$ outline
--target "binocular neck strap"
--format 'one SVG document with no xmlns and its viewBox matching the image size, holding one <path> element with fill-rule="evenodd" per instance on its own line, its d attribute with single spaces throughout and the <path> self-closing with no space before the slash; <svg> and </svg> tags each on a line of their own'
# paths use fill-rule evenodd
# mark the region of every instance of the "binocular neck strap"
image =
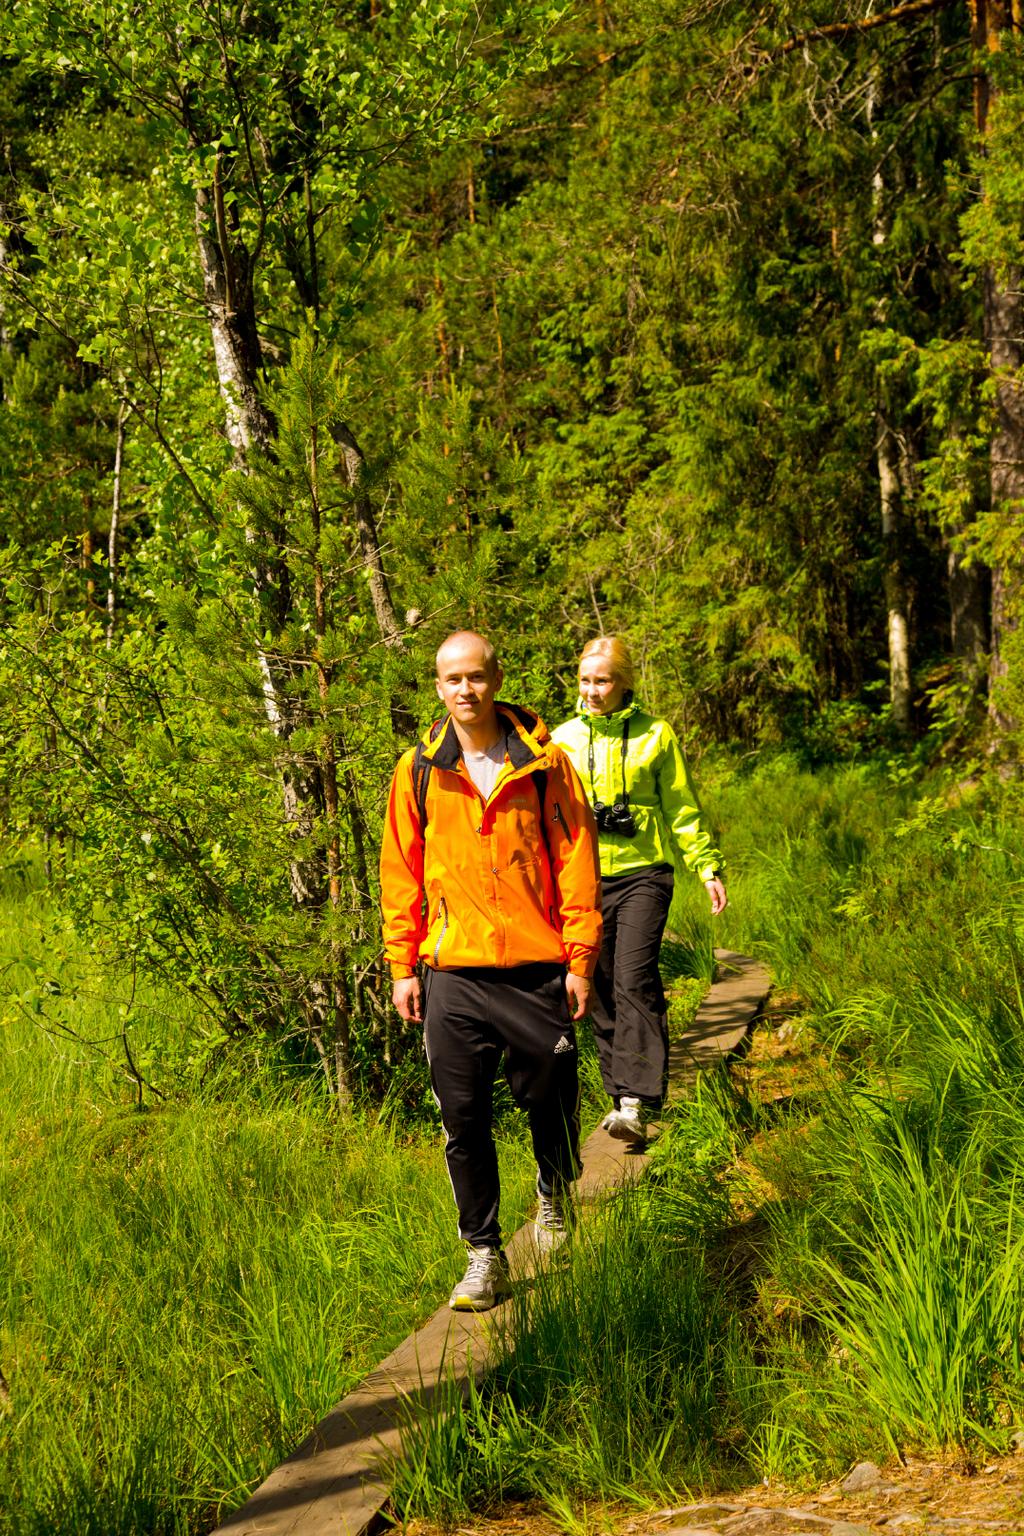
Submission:
<svg viewBox="0 0 1024 1536">
<path fill-rule="evenodd" d="M 627 716 L 623 723 L 620 764 L 622 787 L 622 804 L 629 805 L 625 771 L 629 732 L 629 717 Z M 588 768 L 591 788 L 592 802 L 596 804 L 598 799 L 594 780 L 595 770 L 594 736 L 592 722 L 588 721 L 589 740 L 588 745 Z"/>
</svg>

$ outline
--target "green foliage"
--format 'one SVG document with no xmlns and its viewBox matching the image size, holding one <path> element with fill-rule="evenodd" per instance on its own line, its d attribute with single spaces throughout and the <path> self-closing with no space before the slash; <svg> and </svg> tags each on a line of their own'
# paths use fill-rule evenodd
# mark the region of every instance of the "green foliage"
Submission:
<svg viewBox="0 0 1024 1536">
<path fill-rule="evenodd" d="M 499 640 L 508 686 L 554 722 L 572 707 L 575 654 L 594 629 L 623 631 L 635 646 L 645 703 L 671 716 L 695 753 L 715 739 L 795 743 L 812 762 L 890 749 L 877 473 L 878 412 L 884 407 L 903 446 L 903 564 L 918 670 L 919 722 L 956 737 L 971 728 L 981 660 L 948 659 L 948 552 L 999 563 L 1016 557 L 1012 517 L 984 505 L 993 404 L 981 329 L 980 276 L 1018 249 L 1016 49 L 992 64 L 997 97 L 980 201 L 966 78 L 968 30 L 961 12 L 779 51 L 821 17 L 800 2 L 756 26 L 714 9 L 683 26 L 659 0 L 633 0 L 592 18 L 530 3 L 434 8 L 399 0 L 367 17 L 292 7 L 127 7 L 20 4 L 5 47 L 9 177 L 3 195 L 0 493 L 9 642 L 0 663 L 10 828 L 53 845 L 50 863 L 77 917 L 128 963 L 176 975 L 240 1038 L 267 1027 L 315 1054 L 344 1091 L 381 1091 L 403 1054 L 375 957 L 374 845 L 383 787 L 399 746 L 434 713 L 429 658 L 445 631 L 469 623 Z M 109 557 L 118 422 L 123 426 L 117 537 Z"/>
<path fill-rule="evenodd" d="M 938 1099 L 921 1096 L 908 1113 L 886 1104 L 871 1118 L 854 1113 L 845 1124 L 831 1126 L 856 1146 L 859 1167 L 846 1176 L 857 1192 L 859 1208 L 837 1236 L 847 1263 L 825 1258 L 818 1283 L 824 1299 L 814 1309 L 845 1352 L 851 1377 L 847 1390 L 887 1433 L 891 1444 L 965 1444 L 975 1437 L 1002 1449 L 1006 1418 L 1016 1418 L 1024 1406 L 1019 1338 L 1024 1306 L 1021 1277 L 1022 1233 L 1015 1173 L 1008 1182 L 993 1176 L 984 1124 L 949 1149 L 945 1125 L 926 1122 L 944 1104 L 941 1090 Z M 1020 1131 L 1020 1103 L 1013 1105 L 1014 1130 Z M 985 1113 L 1001 1112 L 989 1101 Z"/>
<path fill-rule="evenodd" d="M 758 932 L 781 977 L 798 988 L 809 1008 L 803 1026 L 832 1070 L 820 1074 L 799 1129 L 762 1136 L 771 1124 L 754 1105 L 756 1140 L 747 1154 L 760 1179 L 747 1195 L 764 1230 L 757 1281 L 770 1358 L 766 1369 L 784 1403 L 755 1438 L 774 1475 L 814 1475 L 840 1458 L 844 1422 L 865 1427 L 857 1455 L 884 1434 L 890 1449 L 982 1442 L 999 1448 L 1021 1413 L 1019 1176 L 1021 1019 L 1018 985 L 1021 845 L 1014 792 L 994 783 L 913 785 L 906 777 L 886 793 L 878 775 L 850 771 L 812 779 L 790 765 L 785 778 L 756 769 L 747 794 L 724 795 L 724 815 L 757 803 L 757 840 L 739 854 L 733 890 L 746 886 L 746 943 Z"/>
<path fill-rule="evenodd" d="M 367 1031 L 350 1039 L 364 1085 L 373 1084 L 398 1033 L 377 1037 L 368 984 L 378 943 L 368 848 L 394 755 L 386 708 L 394 682 L 386 653 L 373 648 L 336 448 L 329 432 L 346 387 L 308 336 L 272 398 L 279 425 L 277 456 L 256 473 L 227 480 L 222 495 L 223 519 L 216 537 L 177 554 L 190 564 L 189 581 L 141 591 L 130 578 L 122 595 L 128 611 L 107 643 L 99 615 L 68 607 L 70 573 L 67 546 L 54 545 L 27 571 L 11 547 L 7 568 L 9 625 L 3 649 L 9 730 L 4 743 L 11 772 L 8 826 L 28 837 L 41 823 L 57 846 L 56 862 L 67 908 L 112 957 L 171 981 L 196 998 L 230 1035 L 265 1030 L 315 1050 L 306 1000 L 325 975 L 345 996 L 348 1010 L 365 1010 Z M 278 779 L 281 745 L 268 711 L 258 659 L 270 643 L 289 680 L 284 703 L 305 721 L 290 743 L 300 761 L 331 765 L 341 797 L 335 814 L 298 831 L 284 815 Z M 271 639 L 245 569 L 248 530 L 264 527 L 287 505 L 291 577 L 291 613 Z M 303 855 L 322 860 L 330 843 L 341 875 L 331 903 L 302 910 L 293 901 L 288 872 Z"/>
<path fill-rule="evenodd" d="M 5 416 L 13 430 L 0 454 L 0 487 L 12 508 L 4 569 L 7 639 L 0 662 L 4 747 L 16 784 L 7 809 L 10 830 L 45 840 L 69 911 L 130 969 L 173 978 L 238 1039 L 266 1031 L 316 1059 L 342 1102 L 365 1090 L 380 1096 L 405 1043 L 390 1015 L 379 957 L 373 855 L 383 790 L 410 718 L 407 647 L 390 611 L 371 498 L 389 494 L 379 470 L 363 461 L 348 420 L 364 411 L 347 335 L 365 260 L 379 246 L 383 162 L 434 153 L 500 127 L 494 92 L 549 62 L 557 8 L 492 7 L 485 20 L 478 10 L 397 4 L 370 18 L 200 6 L 178 19 L 172 9 L 19 6 L 16 34 L 8 31 L 18 175 L 4 201 Z M 467 458 L 488 436 L 461 410 Z M 32 94 L 49 86 L 54 106 L 41 117 Z M 67 482 L 56 503 L 45 487 L 54 476 Z M 16 496 L 28 459 L 32 496 Z"/>
<path fill-rule="evenodd" d="M 1013 39 L 984 63 L 993 101 L 984 147 L 975 142 L 968 15 L 960 6 L 862 31 L 863 7 L 829 10 L 850 31 L 787 47 L 822 24 L 822 7 L 789 0 L 768 18 L 631 0 L 587 14 L 528 0 L 317 11 L 294 5 L 8 3 L 5 7 L 0 214 L 0 809 L 13 867 L 42 867 L 56 903 L 47 940 L 14 982 L 21 1094 L 55 1095 L 93 1059 L 103 1089 L 161 1109 L 97 1150 L 66 1107 L 43 1125 L 104 1175 L 109 1208 L 63 1230 L 85 1267 L 107 1243 L 135 1256 L 110 1282 L 118 1304 L 171 1291 L 131 1246 L 145 1225 L 197 1233 L 211 1256 L 207 1306 L 248 1339 L 246 1362 L 179 1379 L 192 1431 L 121 1376 L 117 1360 L 154 1358 L 156 1323 L 125 1345 L 102 1304 L 79 1325 L 107 1397 L 126 1402 L 125 1439 L 102 1440 L 88 1385 L 35 1483 L 21 1441 L 11 1453 L 35 1500 L 23 1529 L 189 1528 L 161 1488 L 190 1485 L 209 1503 L 254 1474 L 246 1436 L 264 1418 L 275 1448 L 338 1380 L 316 1337 L 348 1239 L 280 1151 L 255 1181 L 296 1187 L 312 1213 L 302 1239 L 323 1261 L 313 1280 L 260 1247 L 245 1291 L 219 1240 L 236 1216 L 174 1201 L 158 1170 L 220 1157 L 242 1184 L 262 1158 L 223 1102 L 260 1080 L 255 1120 L 282 1137 L 269 1080 L 294 1089 L 311 1168 L 324 1126 L 307 1085 L 384 1104 L 386 1123 L 430 1114 L 417 1036 L 394 1021 L 378 953 L 374 858 L 383 794 L 398 749 L 436 710 L 428 675 L 436 641 L 463 623 L 491 632 L 506 664 L 507 688 L 555 722 L 571 709 L 578 645 L 598 629 L 630 637 L 647 705 L 670 716 L 698 756 L 733 878 L 719 940 L 762 953 L 808 1003 L 818 1044 L 840 1078 L 815 1133 L 780 1139 L 763 1293 L 789 1291 L 799 1321 L 738 1330 L 706 1277 L 725 1210 L 719 1174 L 761 1112 L 749 1103 L 691 1105 L 668 1141 L 658 1199 L 620 1228 L 610 1215 L 574 1265 L 525 1307 L 522 1326 L 560 1365 L 549 1380 L 525 1345 L 504 1405 L 475 1398 L 419 1460 L 450 1480 L 449 1514 L 492 1487 L 542 1488 L 533 1444 L 558 1472 L 546 1496 L 700 1480 L 727 1443 L 727 1465 L 802 1477 L 871 1442 L 989 1437 L 1018 1409 L 1016 1098 L 985 1086 L 1019 1055 L 1020 794 L 963 768 L 960 785 L 919 785 L 924 766 L 977 730 L 983 639 L 964 651 L 949 629 L 957 561 L 1006 575 L 1011 629 L 1019 606 L 1019 509 L 989 502 L 1001 378 L 991 376 L 983 318 L 987 294 L 1022 261 L 1021 50 Z M 898 555 L 914 651 L 918 749 L 900 751 L 889 711 L 885 589 L 893 555 L 880 530 L 877 448 L 883 416 L 898 441 L 903 509 Z M 567 1357 L 592 1343 L 587 1307 L 638 1361 L 648 1395 L 615 1425 L 595 1405 L 608 1384 Z M 708 974 L 710 939 L 693 890 L 680 888 L 673 920 L 689 969 Z M 1004 752 L 1013 759 L 1022 718 L 1020 640 L 1002 633 Z M 43 1420 L 59 1395 L 45 1338 L 32 1334 L 23 1363 Z M 246 1142 L 245 1158 L 210 1148 L 187 1101 L 201 1083 L 214 1123 Z M 86 1356 L 60 1329 L 65 1298 L 53 1277 L 47 1323 L 86 1383 Z M 204 1416 L 246 1382 L 238 1429 Z M 728 740 L 746 753 L 716 784 L 712 746 Z M 29 1264 L 18 1247 L 18 1318 L 31 1318 Z M 88 934 L 96 975 L 73 977 L 79 934 Z M 99 1436 L 110 1479 L 97 1486 L 87 1446 Z M 839 1164 L 831 1143 L 854 1135 L 864 1158 Z M 633 1254 L 632 1275 L 613 1275 L 608 1244 Z M 110 992 L 97 1018 L 86 992 Z"/>
</svg>

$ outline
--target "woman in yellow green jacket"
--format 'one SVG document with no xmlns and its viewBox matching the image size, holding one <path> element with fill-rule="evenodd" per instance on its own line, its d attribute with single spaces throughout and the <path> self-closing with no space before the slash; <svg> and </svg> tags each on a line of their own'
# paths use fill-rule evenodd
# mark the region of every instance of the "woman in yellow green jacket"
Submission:
<svg viewBox="0 0 1024 1536">
<path fill-rule="evenodd" d="M 629 650 L 617 636 L 589 641 L 579 662 L 579 700 L 576 716 L 553 731 L 553 739 L 565 749 L 591 798 L 598 824 L 602 882 L 603 938 L 590 1014 L 604 1085 L 615 1106 L 603 1123 L 611 1135 L 634 1144 L 646 1141 L 646 1124 L 661 1106 L 667 1079 L 668 1044 L 665 996 L 657 958 L 672 898 L 674 856 L 704 883 L 715 915 L 727 906 L 720 854 L 711 841 L 679 742 L 668 723 L 644 712 L 634 699 L 634 669 Z"/>
</svg>

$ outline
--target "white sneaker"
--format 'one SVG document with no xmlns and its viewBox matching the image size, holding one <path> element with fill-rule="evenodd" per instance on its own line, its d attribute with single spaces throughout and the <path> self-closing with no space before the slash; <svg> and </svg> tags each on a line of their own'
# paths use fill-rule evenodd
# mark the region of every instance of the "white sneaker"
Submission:
<svg viewBox="0 0 1024 1536">
<path fill-rule="evenodd" d="M 646 1144 L 647 1136 L 646 1128 L 650 1117 L 650 1107 L 635 1097 L 626 1096 L 621 1098 L 619 1108 L 611 1113 L 602 1124 L 612 1138 L 635 1144 Z"/>
<path fill-rule="evenodd" d="M 468 1245 L 469 1259 L 464 1277 L 454 1288 L 449 1300 L 450 1309 L 476 1312 L 490 1309 L 511 1292 L 512 1287 L 507 1258 L 502 1250 L 485 1247 L 477 1248 Z"/>
<path fill-rule="evenodd" d="M 550 1253 L 559 1247 L 570 1237 L 575 1213 L 569 1188 L 546 1194 L 538 1190 L 538 1209 L 534 1221 L 536 1247 L 540 1253 Z"/>
</svg>

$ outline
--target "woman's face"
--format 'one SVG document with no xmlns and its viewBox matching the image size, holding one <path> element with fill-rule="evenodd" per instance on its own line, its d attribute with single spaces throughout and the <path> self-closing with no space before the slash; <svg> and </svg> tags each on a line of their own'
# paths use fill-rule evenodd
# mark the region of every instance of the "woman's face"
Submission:
<svg viewBox="0 0 1024 1536">
<path fill-rule="evenodd" d="M 587 657 L 580 663 L 579 678 L 579 688 L 580 696 L 587 711 L 592 714 L 605 715 L 614 713 L 622 707 L 625 693 L 624 685 L 615 676 L 606 657 L 595 654 Z"/>
</svg>

